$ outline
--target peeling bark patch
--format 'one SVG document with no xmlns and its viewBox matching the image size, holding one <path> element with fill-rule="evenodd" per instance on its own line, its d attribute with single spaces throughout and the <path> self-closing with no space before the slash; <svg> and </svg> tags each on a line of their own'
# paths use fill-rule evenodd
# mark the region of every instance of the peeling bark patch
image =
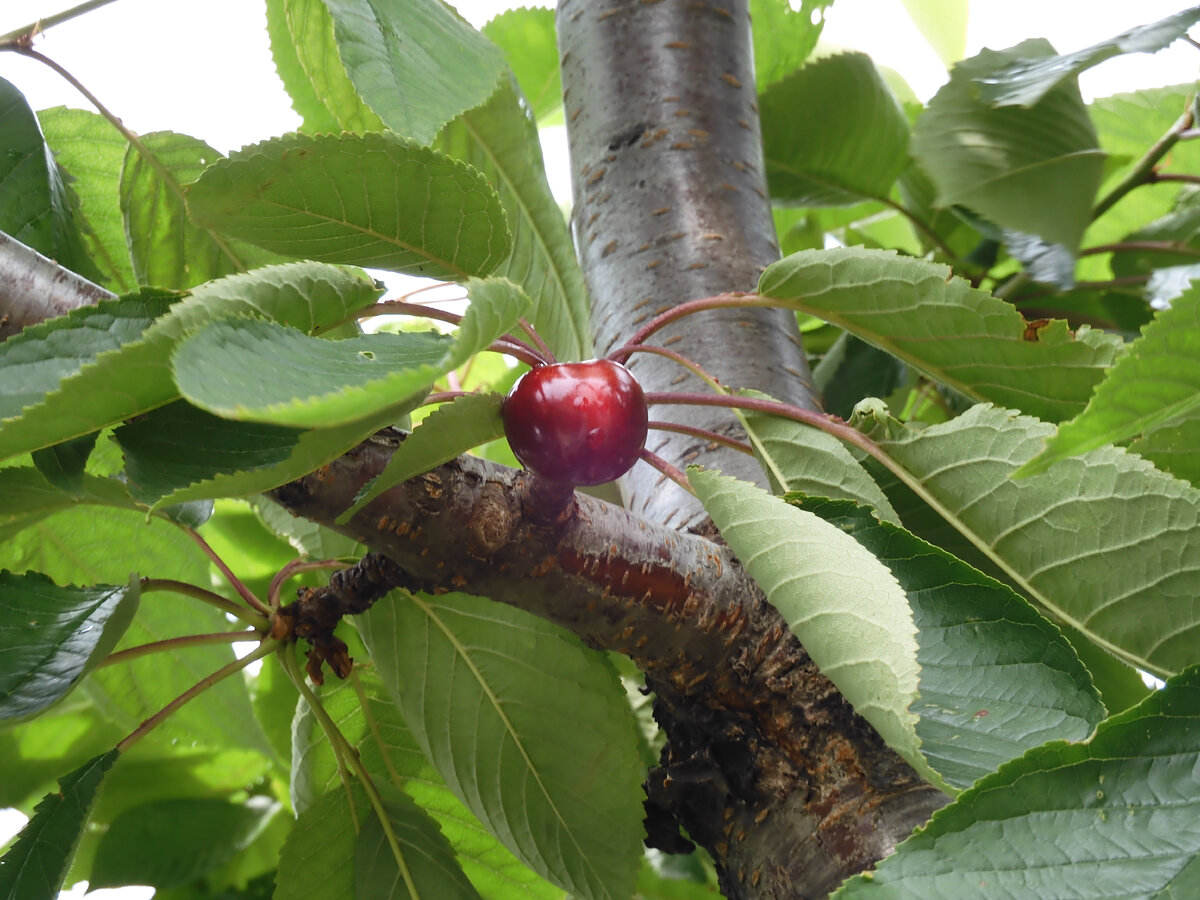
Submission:
<svg viewBox="0 0 1200 900">
<path fill-rule="evenodd" d="M 608 143 L 608 151 L 616 151 L 632 145 L 638 141 L 649 128 L 649 123 L 639 123 L 632 125 L 618 134 Z"/>
</svg>

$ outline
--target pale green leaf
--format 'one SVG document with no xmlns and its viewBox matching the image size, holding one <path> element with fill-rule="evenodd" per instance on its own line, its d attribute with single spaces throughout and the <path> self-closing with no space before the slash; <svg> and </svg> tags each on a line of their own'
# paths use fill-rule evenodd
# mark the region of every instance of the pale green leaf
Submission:
<svg viewBox="0 0 1200 900">
<path fill-rule="evenodd" d="M 340 515 L 339 520 L 345 521 L 365 505 L 393 486 L 451 460 L 488 441 L 503 437 L 504 430 L 500 415 L 501 398 L 496 394 L 472 395 L 460 397 L 441 406 L 424 419 L 404 440 L 390 458 L 385 468 L 356 499 L 354 505 Z"/>
<path fill-rule="evenodd" d="M 845 53 L 816 60 L 768 88 L 760 98 L 765 163 L 771 197 L 779 202 L 802 206 L 848 205 L 870 197 L 886 197 L 896 179 L 908 165 L 908 121 L 869 57 L 861 53 Z"/>
<path fill-rule="evenodd" d="M 636 734 L 622 688 L 603 658 L 584 648 L 576 637 L 528 613 L 475 597 L 451 594 L 376 604 L 359 625 L 387 688 L 398 698 L 409 727 L 450 788 L 506 846 L 536 872 L 579 898 L 617 898 L 630 896 L 640 848 L 642 809 Z"/>
<path fill-rule="evenodd" d="M 746 410 L 741 413 L 749 439 L 775 493 L 800 492 L 810 496 L 849 500 L 872 507 L 878 516 L 897 523 L 899 518 L 884 493 L 843 444 L 829 433 L 781 417 Z M 751 395 L 755 392 L 742 392 Z"/>
<path fill-rule="evenodd" d="M 118 292 L 129 292 L 137 287 L 119 202 L 119 182 L 127 145 L 122 135 L 100 114 L 61 106 L 37 112 L 42 128 L 60 166 L 74 179 L 71 184 L 80 201 L 80 208 L 84 223 L 83 238 L 101 275 L 100 284 Z"/>
<path fill-rule="evenodd" d="M 490 273 L 508 255 L 511 244 L 499 198 L 478 172 L 412 140 L 389 132 L 358 135 L 287 135 L 247 147 L 208 169 L 187 191 L 188 208 L 194 220 L 204 227 L 290 257 L 374 267 L 416 275 L 454 279 Z"/>
<path fill-rule="evenodd" d="M 38 805 L 35 812 L 10 849 L 0 860 L 0 897 L 4 900 L 55 900 L 58 896 L 99 790 L 109 770 L 120 755 L 119 751 L 114 749 L 95 757 L 59 781 L 59 790 L 48 794 Z"/>
<path fill-rule="evenodd" d="M 534 302 L 528 317 L 560 361 L 578 360 L 593 355 L 589 300 L 566 221 L 548 186 L 536 125 L 528 111 L 523 108 L 511 83 L 506 78 L 486 104 L 471 110 L 449 123 L 436 140 L 437 149 L 476 168 L 497 191 L 512 232 L 512 251 L 494 271 L 519 285 Z"/>
<path fill-rule="evenodd" d="M 1188 481 L 1200 488 L 1200 415 L 1192 415 L 1176 423 L 1159 429 L 1130 445 L 1130 449 L 1152 462 L 1156 467 L 1177 477 Z"/>
<path fill-rule="evenodd" d="M 141 136 L 141 141 L 154 158 L 153 163 L 132 146 L 127 149 L 120 180 L 120 205 L 135 273 L 140 284 L 180 290 L 214 279 L 278 261 L 277 257 L 256 247 L 239 243 L 189 221 L 180 186 L 193 180 L 221 157 L 220 153 L 196 138 L 171 132 L 157 132 Z M 174 181 L 167 181 L 159 167 L 165 168 Z"/>
<path fill-rule="evenodd" d="M 917 716 L 909 710 L 919 693 L 916 631 L 906 593 L 884 565 L 842 530 L 747 483 L 692 467 L 688 478 L 722 536 L 822 672 L 893 748 L 933 784 L 944 784 L 920 752 L 916 730 Z"/>
<path fill-rule="evenodd" d="M 81 504 L 108 505 L 130 509 L 137 508 L 125 487 L 115 480 L 88 475 L 84 476 L 80 488 L 74 493 L 52 485 L 36 468 L 25 466 L 7 466 L 0 469 L 0 535 L 7 536 L 49 514 Z"/>
<path fill-rule="evenodd" d="M 442 126 L 455 116 L 484 102 L 493 92 L 504 68 L 503 53 L 440 0 L 323 0 L 334 22 L 334 35 L 346 72 L 363 100 L 378 115 L 387 128 L 426 144 L 431 142 Z"/>
<path fill-rule="evenodd" d="M 787 307 L 821 318 L 850 332 L 969 397 L 1011 406 L 1055 422 L 1078 413 L 1124 346 L 1120 338 L 1081 326 L 1073 335 L 1062 320 L 1033 329 L 1013 307 L 951 275 L 949 267 L 882 251 L 843 248 L 802 251 L 769 266 L 760 278 L 758 293 L 784 302 Z"/>
<path fill-rule="evenodd" d="M 563 102 L 554 11 L 548 8 L 518 8 L 506 10 L 490 20 L 482 30 L 484 35 L 500 47 L 535 118 L 540 121 L 557 117 L 561 119 Z"/>
<path fill-rule="evenodd" d="M 20 575 L 0 569 L 0 719 L 22 718 L 36 714 L 65 696 L 85 674 L 101 662 L 117 643 L 137 609 L 140 593 L 137 580 L 125 585 L 60 586 L 34 571 Z"/>
<path fill-rule="evenodd" d="M 809 57 L 816 46 L 824 24 L 825 10 L 834 0 L 802 0 L 797 10 L 787 0 L 751 0 L 750 8 L 756 81 L 759 92 L 798 69 Z"/>
<path fill-rule="evenodd" d="M 917 630 L 920 694 L 912 709 L 919 717 L 917 728 L 922 753 L 949 784 L 963 789 L 1009 760 L 1052 739 L 1083 740 L 1106 714 L 1087 671 L 1064 636 L 1010 588 L 978 572 L 955 557 L 891 523 L 878 521 L 866 510 L 843 501 L 788 498 L 844 530 L 888 567 L 907 593 Z"/>
<path fill-rule="evenodd" d="M 1082 414 L 1060 426 L 1057 434 L 1047 442 L 1045 450 L 1019 470 L 1018 477 L 1044 471 L 1057 460 L 1152 431 L 1159 427 L 1200 412 L 1200 287 L 1193 287 L 1184 295 L 1176 299 L 1169 309 L 1159 312 L 1141 335 L 1118 360 L 1106 379 L 1098 384 L 1094 396 Z"/>
<path fill-rule="evenodd" d="M 854 877 L 832 896 L 838 900 L 946 900 L 970 897 L 1041 898 L 1068 897 L 1089 900 L 1116 898 L 1195 898 L 1200 854 L 1200 784 L 1195 773 L 1200 762 L 1200 676 L 1191 668 L 1128 712 L 1103 722 L 1088 743 L 1054 742 L 1033 750 L 985 779 L 942 810 L 871 872 Z"/>
<path fill-rule="evenodd" d="M 1053 56 L 1053 47 L 1041 40 L 1025 42 L 1004 52 L 986 50 L 954 67 L 950 82 L 936 94 L 914 128 L 912 153 L 935 183 L 939 207 L 962 204 L 1001 227 L 1038 236 L 1075 251 L 1091 216 L 1093 201 L 1102 176 L 1103 155 L 1074 79 L 1061 83 L 1033 107 L 991 108 L 978 98 L 976 82 L 1018 60 Z"/>
<path fill-rule="evenodd" d="M 902 0 L 913 22 L 947 68 L 963 57 L 966 47 L 969 0 Z"/>
<path fill-rule="evenodd" d="M 1045 95 L 1067 79 L 1072 79 L 1082 72 L 1108 59 L 1126 53 L 1155 53 L 1186 35 L 1189 28 L 1200 20 L 1200 6 L 1194 6 L 1155 22 L 1133 28 L 1112 38 L 1073 53 L 1043 58 L 1040 53 L 1032 59 L 1018 60 L 990 75 L 978 79 L 980 98 L 995 106 L 1019 105 L 1027 107 L 1038 103 Z"/>
<path fill-rule="evenodd" d="M 1158 471 L 1138 457 L 1111 446 L 1061 461 L 1042 474 L 1015 481 L 1010 475 L 1039 451 L 1054 427 L 1009 411 L 980 405 L 947 423 L 916 430 L 876 417 L 868 432 L 904 474 L 904 481 L 1008 577 L 1062 620 L 1139 668 L 1167 676 L 1200 659 L 1200 611 L 1194 600 L 1200 593 L 1200 490 Z"/>
</svg>

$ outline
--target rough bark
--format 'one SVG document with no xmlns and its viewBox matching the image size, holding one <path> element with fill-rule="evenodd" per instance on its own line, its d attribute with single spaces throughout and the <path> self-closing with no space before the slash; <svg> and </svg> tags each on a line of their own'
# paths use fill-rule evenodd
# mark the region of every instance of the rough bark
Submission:
<svg viewBox="0 0 1200 900">
<path fill-rule="evenodd" d="M 756 99 L 750 26 L 746 0 L 703 2 L 696 0 L 561 0 L 557 18 L 574 193 L 573 231 L 591 295 L 597 353 L 607 354 L 652 316 L 686 301 L 730 291 L 753 291 L 761 270 L 779 256 L 765 180 Z M 656 336 L 653 342 L 684 353 L 732 388 L 752 387 L 797 405 L 817 409 L 794 315 L 779 309 L 713 311 L 696 315 Z M 623 493 L 627 507 L 651 520 L 688 528 L 705 517 L 695 500 L 643 462 L 624 480 Z M 697 460 L 743 479 L 764 483 L 757 463 L 745 456 L 683 435 L 655 431 L 647 448 L 678 465 Z M 706 390 L 697 378 L 669 359 L 638 353 L 628 363 L 647 391 Z M 739 430 L 736 419 L 726 410 L 656 407 L 652 417 L 728 432 Z"/>
</svg>

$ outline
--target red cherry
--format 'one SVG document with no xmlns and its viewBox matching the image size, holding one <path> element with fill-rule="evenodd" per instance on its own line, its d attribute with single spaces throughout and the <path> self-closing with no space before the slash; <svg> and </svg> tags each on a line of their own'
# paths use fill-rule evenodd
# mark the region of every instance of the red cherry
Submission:
<svg viewBox="0 0 1200 900">
<path fill-rule="evenodd" d="M 573 485 L 594 485 L 610 481 L 626 473 L 636 461 L 647 437 L 647 408 L 642 388 L 626 367 L 608 359 L 545 365 L 530 370 L 515 383 L 502 405 L 502 417 L 508 442 L 517 458 L 524 466 L 548 481 Z"/>
</svg>

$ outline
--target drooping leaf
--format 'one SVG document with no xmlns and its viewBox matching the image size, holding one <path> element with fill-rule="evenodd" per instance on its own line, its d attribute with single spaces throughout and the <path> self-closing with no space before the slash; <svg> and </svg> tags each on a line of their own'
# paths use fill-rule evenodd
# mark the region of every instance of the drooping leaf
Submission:
<svg viewBox="0 0 1200 900">
<path fill-rule="evenodd" d="M 385 784 L 380 787 L 389 826 L 395 837 L 395 848 L 391 843 L 377 814 L 367 817 L 356 843 L 355 858 L 354 896 L 360 900 L 422 900 L 426 898 L 444 898 L 448 900 L 480 900 L 479 894 L 467 879 L 456 859 L 452 848 L 435 821 L 406 794 Z"/>
<path fill-rule="evenodd" d="M 377 114 L 387 128 L 427 145 L 444 124 L 455 116 L 484 102 L 493 92 L 504 68 L 503 53 L 446 5 L 436 0 L 323 0 L 334 23 L 334 37 L 347 74 L 365 103 Z"/>
<path fill-rule="evenodd" d="M 908 165 L 908 121 L 869 57 L 861 53 L 844 53 L 815 60 L 767 89 L 760 98 L 765 163 L 770 192 L 777 201 L 802 206 L 846 205 L 870 197 L 886 197 L 896 179 Z"/>
<path fill-rule="evenodd" d="M 804 498 L 799 506 L 842 528 L 887 566 L 907 593 L 917 630 L 917 659 L 921 668 L 919 697 L 911 709 L 920 717 L 916 727 L 923 754 L 950 785 L 963 789 L 1007 761 L 1052 739 L 1084 740 L 1106 713 L 1087 671 L 1064 636 L 1012 590 L 890 522 L 880 522 L 863 509 L 847 502 Z"/>
<path fill-rule="evenodd" d="M 1127 53 L 1154 53 L 1186 35 L 1188 29 L 1200 19 L 1200 6 L 1194 6 L 1155 22 L 1133 28 L 1112 38 L 1073 53 L 1045 58 L 1039 54 L 1031 59 L 1017 60 L 1000 70 L 977 80 L 981 100 L 995 106 L 1033 106 L 1064 81 L 1110 58 Z"/>
<path fill-rule="evenodd" d="M 753 53 L 757 86 L 760 93 L 770 85 L 790 74 L 804 64 L 816 46 L 824 24 L 824 11 L 833 0 L 802 0 L 798 8 L 773 0 L 750 0 L 750 11 L 752 25 Z"/>
<path fill-rule="evenodd" d="M 19 90 L 7 80 L 0 78 L 0 196 L 0 230 L 44 255 L 87 278 L 96 278 L 99 274 L 92 262 L 83 239 L 79 201 L 47 145 L 36 116 Z"/>
<path fill-rule="evenodd" d="M 348 520 L 353 514 L 391 487 L 448 461 L 486 442 L 504 436 L 504 430 L 500 415 L 501 398 L 495 394 L 480 395 L 470 394 L 440 407 L 424 419 L 418 427 L 401 443 L 383 470 L 356 499 L 354 505 L 341 514 L 341 520 Z"/>
<path fill-rule="evenodd" d="M 399 786 L 436 820 L 472 884 L 488 900 L 520 897 L 529 900 L 561 900 L 562 891 L 539 878 L 510 853 L 449 790 L 412 735 L 373 667 L 355 669 L 354 683 L 329 680 L 318 690 L 324 707 L 348 741 L 355 747 L 376 783 Z M 293 727 L 292 801 L 303 817 L 310 807 L 320 807 L 328 790 L 343 794 L 335 756 L 306 704 L 299 705 Z"/>
<path fill-rule="evenodd" d="M 1073 336 L 1061 320 L 1037 326 L 1027 323 L 1013 307 L 951 275 L 948 267 L 886 252 L 841 248 L 828 250 L 801 251 L 767 267 L 760 279 L 758 293 L 786 302 L 787 306 L 829 321 L 972 398 L 1006 404 L 1051 421 L 1066 419 L 1082 410 L 1096 384 L 1124 347 L 1120 338 L 1082 327 Z"/>
<path fill-rule="evenodd" d="M 293 134 L 251 145 L 208 169 L 187 191 L 188 208 L 194 220 L 206 228 L 291 257 L 386 269 L 409 274 L 454 279 L 490 273 L 509 253 L 511 243 L 498 197 L 478 172 L 410 139 L 386 131 L 382 133 L 307 136 Z"/>
<path fill-rule="evenodd" d="M 635 734 L 622 689 L 603 659 L 584 649 L 575 637 L 528 613 L 479 598 L 451 594 L 376 604 L 359 625 L 384 682 L 399 701 L 409 727 L 450 788 L 493 833 L 534 871 L 581 899 L 629 897 L 640 849 L 641 803 Z"/>
<path fill-rule="evenodd" d="M 747 483 L 692 467 L 687 474 L 702 503 L 732 550 L 783 617 L 819 669 L 891 746 L 933 784 L 945 785 L 920 752 L 916 715 L 909 710 L 918 695 L 917 633 L 905 593 L 888 569 L 844 531 Z"/>
<path fill-rule="evenodd" d="M 457 117 L 440 134 L 435 145 L 441 151 L 478 169 L 497 191 L 512 231 L 512 251 L 495 271 L 520 286 L 533 301 L 533 311 L 526 314 L 560 361 L 578 360 L 592 355 L 589 300 L 566 222 L 550 190 L 546 176 L 536 125 L 508 79 L 504 79 L 488 102 Z"/>
<path fill-rule="evenodd" d="M 914 128 L 912 152 L 936 185 L 938 206 L 964 205 L 1002 227 L 1037 236 L 1076 251 L 1091 214 L 1093 200 L 1102 177 L 1103 155 L 1074 79 L 1060 83 L 1033 107 L 991 108 L 978 98 L 976 83 L 1015 61 L 1049 57 L 1055 53 L 1046 41 L 1028 41 L 1003 52 L 987 50 L 955 66 L 949 83 L 936 94 Z"/>
<path fill-rule="evenodd" d="M 59 700 L 112 650 L 133 618 L 141 591 L 136 580 L 123 586 L 97 585 L 84 587 L 60 586 L 34 571 L 20 575 L 0 569 L 0 719 L 22 718 L 38 713 Z"/>
<path fill-rule="evenodd" d="M 904 6 L 917 28 L 947 68 L 962 58 L 965 51 L 967 38 L 968 0 L 903 0 Z"/>
<path fill-rule="evenodd" d="M 1061 461 L 1042 474 L 1015 481 L 1010 475 L 1037 453 L 1054 427 L 1007 411 L 980 404 L 952 421 L 919 430 L 903 427 L 877 413 L 864 416 L 863 425 L 897 466 L 907 473 L 906 481 L 979 551 L 1034 599 L 1096 642 L 1142 669 L 1168 676 L 1196 662 L 1200 616 L 1193 608 L 1192 599 L 1200 588 L 1200 490 L 1160 472 L 1136 456 L 1111 447 Z"/>
<path fill-rule="evenodd" d="M 188 885 L 227 863 L 253 841 L 279 809 L 279 804 L 266 797 L 254 797 L 243 803 L 233 803 L 217 798 L 174 798 L 157 800 L 130 808 L 111 821 L 97 849 L 89 881 L 94 888 L 144 883 L 162 890 Z"/>
<path fill-rule="evenodd" d="M 267 0 L 267 21 L 272 53 L 278 73 L 296 111 L 303 119 L 302 131 L 310 134 L 348 132 L 359 133 L 383 130 L 383 124 L 357 93 L 342 64 L 334 37 L 333 20 L 322 0 Z"/>
<path fill-rule="evenodd" d="M 1033 750 L 977 784 L 944 809 L 871 872 L 854 877 L 832 896 L 838 900 L 981 896 L 1038 897 L 1065 896 L 1087 900 L 1116 897 L 1193 897 L 1200 845 L 1200 782 L 1197 778 L 1200 726 L 1200 676 L 1190 668 L 1136 707 L 1101 724 L 1088 743 L 1054 742 Z"/>
<path fill-rule="evenodd" d="M 1169 309 L 1162 311 L 1118 360 L 1106 379 L 1097 385 L 1095 394 L 1085 410 L 1076 418 L 1061 425 L 1056 435 L 1048 441 L 1045 450 L 1019 470 L 1018 477 L 1044 471 L 1057 460 L 1152 431 L 1159 427 L 1200 412 L 1200 289 L 1199 285 L 1175 300 Z"/>
<path fill-rule="evenodd" d="M 18 836 L 16 841 L 0 861 L 0 896 L 6 900 L 55 900 L 62 886 L 97 794 L 109 770 L 121 753 L 114 749 L 95 757 L 59 781 L 60 789 L 47 795 L 38 805 L 33 816 Z"/>
<path fill-rule="evenodd" d="M 541 121 L 560 115 L 563 103 L 554 10 L 546 8 L 517 8 L 504 11 L 489 21 L 482 30 L 483 34 L 500 47 L 536 120 Z"/>
<path fill-rule="evenodd" d="M 126 152 L 120 185 L 120 203 L 136 276 L 141 284 L 170 289 L 182 290 L 214 279 L 278 261 L 276 257 L 255 247 L 230 241 L 220 234 L 189 222 L 180 187 L 193 180 L 222 155 L 199 139 L 171 132 L 157 132 L 142 136 L 142 143 L 155 158 L 156 166 L 131 145 Z M 173 181 L 165 179 L 160 166 L 168 171 Z"/>
<path fill-rule="evenodd" d="M 137 288 L 120 207 L 120 175 L 127 147 L 126 141 L 107 120 L 97 113 L 60 106 L 39 111 L 38 117 L 47 140 L 59 164 L 75 180 L 70 183 L 80 201 L 80 210 L 84 224 L 83 239 L 99 272 L 99 284 L 124 294 Z"/>
<path fill-rule="evenodd" d="M 850 500 L 873 508 L 880 517 L 897 523 L 899 519 L 883 492 L 843 444 L 826 432 L 778 416 L 742 410 L 741 415 L 756 456 L 767 475 L 773 491 L 777 493 L 800 492 L 811 496 Z"/>
</svg>

